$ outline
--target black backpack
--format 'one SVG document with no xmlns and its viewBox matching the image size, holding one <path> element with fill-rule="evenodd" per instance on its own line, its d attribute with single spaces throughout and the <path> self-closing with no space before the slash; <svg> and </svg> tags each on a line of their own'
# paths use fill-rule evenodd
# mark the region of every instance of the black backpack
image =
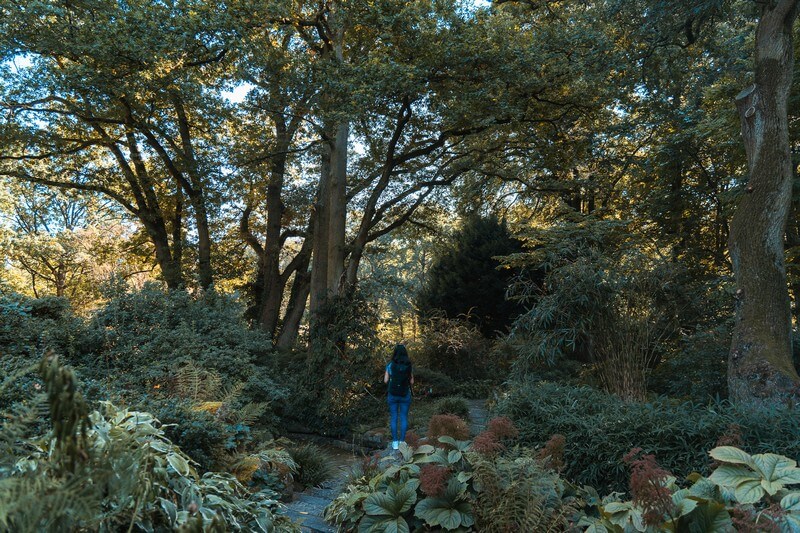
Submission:
<svg viewBox="0 0 800 533">
<path fill-rule="evenodd" d="M 411 364 L 391 363 L 391 373 L 389 383 L 389 392 L 392 396 L 401 397 L 407 396 L 409 389 L 411 373 Z"/>
</svg>

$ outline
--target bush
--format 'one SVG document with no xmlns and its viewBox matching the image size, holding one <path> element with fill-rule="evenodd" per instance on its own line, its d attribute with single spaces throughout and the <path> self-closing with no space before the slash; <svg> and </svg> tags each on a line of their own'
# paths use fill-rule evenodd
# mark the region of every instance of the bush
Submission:
<svg viewBox="0 0 800 533">
<path fill-rule="evenodd" d="M 106 401 L 101 411 L 90 411 L 78 388 L 73 372 L 59 364 L 55 357 L 48 357 L 40 365 L 45 392 L 29 399 L 32 406 L 21 404 L 15 412 L 0 412 L 5 427 L 0 437 L 0 530 L 9 531 L 92 531 L 130 530 L 135 525 L 141 530 L 223 530 L 233 528 L 267 532 L 278 526 L 298 532 L 296 524 L 274 514 L 276 506 L 272 492 L 248 493 L 231 474 L 210 472 L 199 476 L 193 465 L 194 461 L 167 438 L 158 420 L 148 413 L 119 409 Z M 38 412 L 49 412 L 48 422 L 53 429 L 37 434 Z"/>
<path fill-rule="evenodd" d="M 631 530 L 630 524 L 640 531 L 730 531 L 753 532 L 794 532 L 800 530 L 800 510 L 797 505 L 800 493 L 789 486 L 800 484 L 800 471 L 793 460 L 771 453 L 752 456 L 735 447 L 723 446 L 710 450 L 710 455 L 721 464 L 707 479 L 695 473 L 688 476 L 691 486 L 683 488 L 676 484 L 674 476 L 660 467 L 652 455 L 642 454 L 640 449 L 631 450 L 628 458 L 631 468 L 631 485 L 632 501 L 621 501 L 618 494 L 612 494 L 602 499 L 596 498 L 585 510 L 577 525 L 593 531 L 621 532 Z"/>
<path fill-rule="evenodd" d="M 465 440 L 469 438 L 469 428 L 464 420 L 455 415 L 445 414 L 435 415 L 430 419 L 427 434 L 429 441 L 436 442 L 440 436 L 447 436 L 457 440 Z"/>
<path fill-rule="evenodd" d="M 0 373 L 4 377 L 21 373 L 0 395 L 0 408 L 8 407 L 20 398 L 27 397 L 35 392 L 37 387 L 41 387 L 41 382 L 35 374 L 23 371 L 38 364 L 43 354 L 49 350 L 65 355 L 68 360 L 75 354 L 77 345 L 83 334 L 83 328 L 81 320 L 73 314 L 68 302 L 65 298 L 49 297 L 35 299 L 13 294 L 0 297 Z"/>
<path fill-rule="evenodd" d="M 275 381 L 274 358 L 269 340 L 262 332 L 250 330 L 243 318 L 243 306 L 233 297 L 210 291 L 196 297 L 184 291 L 165 292 L 157 286 L 148 285 L 140 291 L 119 293 L 94 315 L 88 326 L 80 356 L 75 358 L 81 377 L 106 382 L 113 393 L 128 404 L 163 414 L 161 404 L 176 397 L 191 400 L 221 400 L 235 392 L 236 401 L 231 404 L 231 409 L 240 409 L 249 403 L 269 404 L 286 398 L 286 390 Z M 264 409 L 259 420 L 263 426 L 274 427 L 276 420 L 271 409 Z M 192 393 L 187 392 L 185 384 L 187 369 L 200 374 L 201 378 L 194 381 Z"/>
<path fill-rule="evenodd" d="M 423 396 L 429 396 L 436 397 L 449 395 L 454 393 L 455 387 L 455 383 L 452 378 L 440 372 L 428 368 L 415 365 L 413 370 L 414 374 L 415 383 L 413 387 L 415 394 Z"/>
<path fill-rule="evenodd" d="M 739 424 L 745 450 L 755 453 L 773 449 L 793 458 L 800 458 L 800 420 L 795 409 L 777 408 L 767 411 L 750 411 L 722 403 L 704 406 L 661 398 L 649 403 L 625 402 L 616 397 L 590 388 L 526 382 L 516 384 L 499 399 L 495 409 L 498 414 L 508 416 L 520 430 L 520 442 L 526 445 L 543 446 L 553 434 L 565 436 L 564 460 L 566 477 L 582 484 L 588 484 L 607 491 L 623 491 L 627 489 L 627 471 L 622 458 L 631 448 L 638 447 L 655 456 L 663 467 L 674 472 L 707 472 L 710 466 L 707 453 L 732 424 Z"/>
<path fill-rule="evenodd" d="M 288 448 L 289 453 L 299 469 L 295 480 L 305 487 L 319 486 L 324 482 L 334 477 L 336 470 L 332 456 L 323 449 L 313 444 L 305 444 Z"/>
<path fill-rule="evenodd" d="M 465 420 L 469 420 L 469 407 L 465 399 L 460 397 L 447 397 L 438 400 L 434 406 L 434 415 L 445 414 L 455 415 Z"/>
</svg>

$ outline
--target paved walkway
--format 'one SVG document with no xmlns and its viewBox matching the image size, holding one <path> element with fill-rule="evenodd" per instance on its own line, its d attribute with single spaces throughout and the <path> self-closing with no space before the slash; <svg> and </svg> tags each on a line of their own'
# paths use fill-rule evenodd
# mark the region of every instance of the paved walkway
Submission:
<svg viewBox="0 0 800 533">
<path fill-rule="evenodd" d="M 469 408 L 469 418 L 470 432 L 473 437 L 484 430 L 485 430 L 489 418 L 489 414 L 486 408 L 486 400 L 467 400 Z"/>
<path fill-rule="evenodd" d="M 307 533 L 336 533 L 336 528 L 326 523 L 323 518 L 325 508 L 343 489 L 353 465 L 360 460 L 360 456 L 354 454 L 332 446 L 317 444 L 333 457 L 336 465 L 336 473 L 333 478 L 325 482 L 319 487 L 310 487 L 301 493 L 295 494 L 293 501 L 287 504 L 284 509 L 284 514 L 302 525 L 302 532 Z"/>
</svg>

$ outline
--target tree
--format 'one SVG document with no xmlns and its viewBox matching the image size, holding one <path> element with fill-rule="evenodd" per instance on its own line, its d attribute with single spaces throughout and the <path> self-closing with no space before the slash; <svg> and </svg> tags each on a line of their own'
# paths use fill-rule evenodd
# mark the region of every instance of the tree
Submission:
<svg viewBox="0 0 800 533">
<path fill-rule="evenodd" d="M 800 379 L 792 361 L 791 337 L 792 325 L 784 253 L 784 239 L 791 203 L 794 172 L 789 142 L 788 117 L 788 102 L 793 76 L 794 59 L 793 28 L 800 4 L 797 0 L 782 0 L 760 4 L 760 16 L 755 37 L 755 83 L 737 95 L 736 101 L 740 116 L 750 177 L 731 222 L 729 244 L 730 254 L 738 288 L 736 322 L 729 360 L 728 378 L 730 397 L 736 401 L 773 403 L 795 396 Z"/>
<path fill-rule="evenodd" d="M 220 182 L 223 158 L 214 135 L 225 114 L 219 91 L 206 90 L 218 74 L 213 67 L 225 57 L 224 40 L 205 18 L 216 20 L 202 6 L 132 2 L 116 4 L 79 4 L 59 2 L 22 6 L 9 1 L 0 5 L 0 58 L 22 64 L 4 71 L 0 96 L 2 143 L 0 150 L 0 175 L 48 186 L 103 194 L 137 217 L 154 245 L 157 262 L 167 286 L 174 288 L 184 285 L 184 246 L 187 234 L 184 219 L 186 211 L 192 216 L 197 239 L 197 271 L 200 287 L 207 288 L 213 283 L 212 244 L 209 221 L 214 184 Z"/>
<path fill-rule="evenodd" d="M 477 325 L 486 337 L 494 337 L 505 330 L 522 310 L 518 304 L 506 299 L 506 290 L 515 271 L 507 267 L 500 269 L 501 264 L 497 257 L 510 255 L 521 252 L 521 243 L 513 238 L 505 225 L 492 216 L 484 217 L 474 215 L 465 221 L 462 227 L 451 238 L 450 243 L 432 265 L 418 297 L 419 313 L 425 318 L 432 318 L 438 313 L 444 313 L 447 318 L 465 317 Z"/>
</svg>

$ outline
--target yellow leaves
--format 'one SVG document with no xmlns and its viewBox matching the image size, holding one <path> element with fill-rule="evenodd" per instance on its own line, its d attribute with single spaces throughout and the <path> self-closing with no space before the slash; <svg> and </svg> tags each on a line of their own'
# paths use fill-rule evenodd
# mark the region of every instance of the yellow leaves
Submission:
<svg viewBox="0 0 800 533">
<path fill-rule="evenodd" d="M 252 480 L 252 476 L 261 468 L 261 459 L 257 456 L 250 455 L 244 458 L 235 466 L 232 472 L 239 482 L 246 485 Z"/>
<path fill-rule="evenodd" d="M 216 414 L 222 406 L 224 402 L 216 401 L 207 401 L 199 404 L 193 407 L 193 411 L 201 412 L 206 412 L 212 414 Z"/>
</svg>

